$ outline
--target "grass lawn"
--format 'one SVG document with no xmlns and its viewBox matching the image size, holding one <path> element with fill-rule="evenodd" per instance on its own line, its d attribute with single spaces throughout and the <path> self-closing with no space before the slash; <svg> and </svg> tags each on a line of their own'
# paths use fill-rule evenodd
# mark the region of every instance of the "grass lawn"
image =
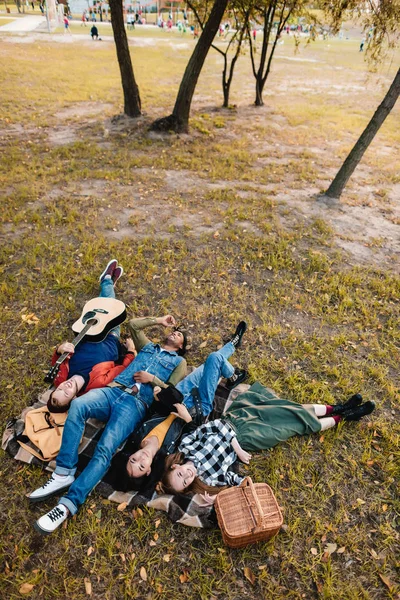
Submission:
<svg viewBox="0 0 400 600">
<path fill-rule="evenodd" d="M 375 73 L 368 73 L 356 39 L 319 41 L 295 54 L 292 37 L 280 45 L 260 110 L 253 107 L 254 89 L 248 54 L 240 58 L 233 85 L 230 109 L 221 110 L 220 57 L 211 50 L 194 99 L 190 135 L 154 136 L 147 132 L 152 119 L 169 114 L 194 41 L 186 37 L 137 28 L 130 36 L 134 67 L 141 93 L 144 115 L 138 123 L 114 116 L 122 111 L 122 95 L 114 43 L 60 35 L 3 36 L 0 72 L 2 84 L 0 189 L 2 196 L 0 323 L 2 358 L 0 385 L 3 421 L 18 413 L 40 393 L 53 344 L 72 337 L 69 328 L 86 300 L 97 293 L 98 275 L 108 258 L 116 255 L 126 270 L 117 290 L 132 315 L 158 315 L 170 312 L 193 331 L 194 343 L 188 362 L 198 365 L 244 317 L 250 329 L 233 363 L 249 368 L 251 381 L 258 380 L 283 396 L 301 402 L 338 403 L 357 391 L 378 404 L 374 415 L 358 424 L 344 424 L 319 436 L 292 440 L 268 452 L 257 454 L 243 472 L 272 486 L 284 511 L 285 528 L 273 541 L 236 551 L 224 548 L 219 531 L 198 531 L 171 524 L 164 514 L 149 510 L 121 511 L 94 492 L 74 520 L 48 538 L 38 537 L 31 523 L 55 503 L 29 507 L 24 495 L 43 483 L 47 475 L 1 455 L 1 559 L 0 598 L 22 598 L 21 585 L 30 584 L 29 598 L 79 600 L 89 596 L 100 599 L 322 599 L 374 600 L 399 597 L 399 372 L 400 156 L 399 105 L 392 111 L 350 182 L 339 206 L 327 207 L 315 198 L 329 183 L 386 92 L 397 69 L 399 54 L 393 56 Z M 337 545 L 331 556 L 323 551 L 328 543 Z M 73 34 L 89 32 L 73 23 Z"/>
</svg>

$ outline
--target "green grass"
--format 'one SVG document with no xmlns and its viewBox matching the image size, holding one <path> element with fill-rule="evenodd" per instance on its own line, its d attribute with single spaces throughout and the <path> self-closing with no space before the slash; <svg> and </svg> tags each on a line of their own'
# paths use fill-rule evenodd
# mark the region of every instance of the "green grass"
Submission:
<svg viewBox="0 0 400 600">
<path fill-rule="evenodd" d="M 360 225 L 353 223 L 371 253 L 367 266 L 336 246 L 339 232 L 330 211 L 316 211 L 313 197 L 339 165 L 382 98 L 392 67 L 369 77 L 365 94 L 350 86 L 365 82 L 365 67 L 356 40 L 339 45 L 335 40 L 306 47 L 300 55 L 320 62 L 294 62 L 291 41 L 281 45 L 261 110 L 252 107 L 254 88 L 247 55 L 240 58 L 232 92 L 233 109 L 221 110 L 220 58 L 210 54 L 194 98 L 191 136 L 149 137 L 146 125 L 171 109 L 192 44 L 177 51 L 167 34 L 154 29 L 160 44 L 131 47 L 146 116 L 140 124 L 109 120 L 121 111 L 122 97 L 113 43 L 79 39 L 71 44 L 51 42 L 45 35 L 28 44 L 3 44 L 0 187 L 3 196 L 0 259 L 0 341 L 2 349 L 0 392 L 3 421 L 18 413 L 40 393 L 52 345 L 71 336 L 69 328 L 85 301 L 97 291 L 98 273 L 109 256 L 117 256 L 126 270 L 117 290 L 132 315 L 171 313 L 192 328 L 194 343 L 188 361 L 198 365 L 244 317 L 250 325 L 242 348 L 233 361 L 248 368 L 252 378 L 299 402 L 339 402 L 357 390 L 378 403 L 371 422 L 340 426 L 319 436 L 292 440 L 258 456 L 243 471 L 272 486 L 284 511 L 285 528 L 273 541 L 239 550 L 224 548 L 219 531 L 198 531 L 171 524 L 164 515 L 147 509 L 121 512 L 94 492 L 76 518 L 50 538 L 39 538 L 31 524 L 52 502 L 30 508 L 23 496 L 45 481 L 46 474 L 1 456 L 1 598 L 18 599 L 23 582 L 34 586 L 27 598 L 83 600 L 89 580 L 93 599 L 292 599 L 373 600 L 398 597 L 399 495 L 399 308 L 400 286 L 395 255 L 381 231 L 364 239 Z M 384 212 L 391 208 L 393 187 L 398 181 L 396 106 L 353 177 L 341 201 L 342 212 L 371 200 Z M 38 324 L 27 325 L 21 315 L 35 313 Z M 339 552 L 324 556 L 326 543 L 335 543 Z M 339 76 L 344 92 L 329 93 Z M 306 208 L 298 213 L 294 202 L 301 197 Z M 245 577 L 245 567 L 254 572 L 254 585 Z M 129 36 L 146 38 L 139 28 Z"/>
</svg>

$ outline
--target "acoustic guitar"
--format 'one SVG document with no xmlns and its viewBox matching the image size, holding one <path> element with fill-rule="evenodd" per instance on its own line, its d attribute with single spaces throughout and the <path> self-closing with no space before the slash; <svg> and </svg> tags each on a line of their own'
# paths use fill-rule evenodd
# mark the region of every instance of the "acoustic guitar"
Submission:
<svg viewBox="0 0 400 600">
<path fill-rule="evenodd" d="M 71 342 L 75 347 L 83 340 L 93 342 L 102 342 L 111 330 L 121 324 L 126 318 L 126 308 L 123 302 L 114 298 L 99 297 L 90 300 L 85 304 L 80 317 L 72 326 L 73 333 L 79 334 Z M 58 358 L 56 362 L 50 369 L 44 379 L 45 383 L 52 383 L 57 375 L 61 365 L 71 353 L 65 352 Z"/>
</svg>

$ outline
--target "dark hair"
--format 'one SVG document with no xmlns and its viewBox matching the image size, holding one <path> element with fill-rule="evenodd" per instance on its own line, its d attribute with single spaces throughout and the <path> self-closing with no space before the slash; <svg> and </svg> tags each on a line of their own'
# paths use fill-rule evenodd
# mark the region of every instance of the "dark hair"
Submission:
<svg viewBox="0 0 400 600">
<path fill-rule="evenodd" d="M 107 481 L 115 490 L 123 492 L 134 491 L 139 491 L 148 479 L 150 476 L 144 475 L 135 478 L 128 475 L 127 468 L 128 461 L 130 455 L 128 455 L 124 452 L 119 452 L 112 458 L 110 469 L 107 475 Z"/>
<path fill-rule="evenodd" d="M 186 352 L 188 343 L 188 336 L 185 330 L 182 329 L 178 327 L 174 329 L 176 330 L 174 331 L 179 331 L 183 336 L 183 343 L 182 348 L 181 348 L 177 350 L 177 354 L 180 356 L 184 356 Z"/>
<path fill-rule="evenodd" d="M 186 458 L 183 452 L 176 452 L 166 457 L 164 464 L 164 472 L 156 487 L 156 491 L 160 494 L 175 494 L 179 493 L 186 494 L 203 494 L 206 492 L 216 495 L 228 486 L 212 486 L 205 483 L 198 477 L 196 476 L 191 484 L 182 492 L 178 492 L 173 488 L 171 486 L 169 482 L 169 476 L 172 470 L 172 466 L 176 464 L 181 465 L 186 462 Z"/>
</svg>

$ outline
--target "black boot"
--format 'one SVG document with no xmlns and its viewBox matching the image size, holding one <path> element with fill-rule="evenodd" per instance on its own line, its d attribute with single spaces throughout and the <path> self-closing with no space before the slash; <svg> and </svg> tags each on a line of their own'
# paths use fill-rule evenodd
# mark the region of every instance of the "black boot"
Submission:
<svg viewBox="0 0 400 600">
<path fill-rule="evenodd" d="M 248 372 L 247 371 L 243 369 L 235 368 L 235 371 L 233 375 L 229 378 L 227 380 L 225 385 L 228 390 L 232 390 L 244 381 L 245 381 L 248 376 Z"/>
<path fill-rule="evenodd" d="M 359 421 L 363 417 L 370 414 L 374 411 L 375 407 L 375 403 L 372 401 L 368 401 L 360 406 L 353 408 L 348 409 L 342 413 L 343 419 L 346 421 Z"/>
<path fill-rule="evenodd" d="M 243 336 L 247 329 L 247 324 L 245 321 L 241 321 L 238 325 L 234 334 L 230 340 L 233 345 L 237 348 L 241 346 L 241 341 Z"/>
<path fill-rule="evenodd" d="M 350 409 L 356 408 L 356 407 L 361 405 L 362 401 L 362 397 L 361 394 L 355 394 L 350 397 L 348 401 L 342 404 L 338 404 L 334 406 L 333 407 L 333 412 L 330 414 L 337 415 L 341 415 L 346 411 Z"/>
</svg>

